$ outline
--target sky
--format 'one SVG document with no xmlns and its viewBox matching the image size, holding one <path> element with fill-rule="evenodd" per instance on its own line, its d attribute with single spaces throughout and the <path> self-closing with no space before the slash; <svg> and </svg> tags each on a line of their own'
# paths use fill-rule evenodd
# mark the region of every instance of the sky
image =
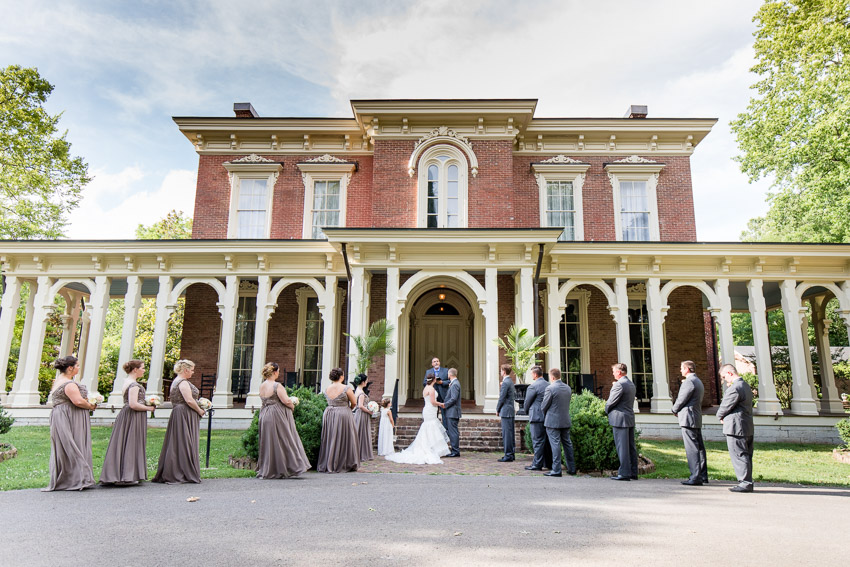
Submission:
<svg viewBox="0 0 850 567">
<path fill-rule="evenodd" d="M 0 67 L 15 64 L 35 68 L 56 87 L 47 104 L 49 113 L 63 113 L 59 127 L 67 130 L 73 153 L 86 159 L 94 179 L 84 190 L 81 206 L 70 215 L 68 238 L 133 238 L 136 225 L 153 223 L 175 208 L 192 215 L 198 158 L 193 147 L 172 122 L 171 116 L 232 116 L 233 102 L 251 102 L 261 116 L 351 116 L 350 98 L 538 98 L 536 117 L 622 117 L 630 104 L 648 104 L 650 117 L 712 117 L 720 120 L 691 157 L 698 240 L 703 241 L 737 241 L 748 220 L 766 212 L 767 181 L 750 184 L 733 159 L 739 153 L 728 123 L 747 108 L 753 82 L 752 19 L 761 2 L 752 0 L 679 1 L 467 0 L 250 1 L 190 0 L 115 2 L 111 0 L 0 1 Z"/>
</svg>

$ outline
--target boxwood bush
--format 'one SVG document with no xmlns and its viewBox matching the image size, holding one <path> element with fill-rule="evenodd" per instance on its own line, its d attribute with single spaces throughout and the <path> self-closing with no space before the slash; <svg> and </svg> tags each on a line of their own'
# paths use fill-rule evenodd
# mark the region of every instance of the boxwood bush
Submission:
<svg viewBox="0 0 850 567">
<path fill-rule="evenodd" d="M 298 397 L 300 401 L 293 413 L 297 431 L 300 437 L 310 464 L 315 467 L 317 461 L 321 439 L 322 418 L 324 410 L 327 405 L 324 395 L 314 393 L 310 390 L 305 388 L 300 388 L 293 390 L 287 389 L 288 395 Z M 243 433 L 242 444 L 247 455 L 254 459 L 258 459 L 259 445 L 259 436 L 258 423 L 259 411 L 254 413 L 251 426 Z"/>
<path fill-rule="evenodd" d="M 11 428 L 15 420 L 13 417 L 6 412 L 2 406 L 0 406 L 0 435 L 7 433 Z"/>
<path fill-rule="evenodd" d="M 835 426 L 838 430 L 839 434 L 841 438 L 844 442 L 846 448 L 850 449 L 850 418 L 849 418 L 838 421 Z"/>
</svg>

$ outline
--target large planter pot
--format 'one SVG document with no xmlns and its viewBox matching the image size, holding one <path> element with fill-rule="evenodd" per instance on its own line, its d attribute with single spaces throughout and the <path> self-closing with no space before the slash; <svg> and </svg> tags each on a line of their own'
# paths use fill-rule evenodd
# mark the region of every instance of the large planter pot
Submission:
<svg viewBox="0 0 850 567">
<path fill-rule="evenodd" d="M 519 408 L 516 415 L 527 415 L 523 407 L 527 391 L 529 384 L 516 384 L 515 386 L 516 398 L 515 396 L 516 401 L 519 405 Z"/>
<path fill-rule="evenodd" d="M 0 443 L 0 462 L 10 459 L 15 458 L 17 454 L 17 449 L 12 445 L 8 443 Z"/>
</svg>

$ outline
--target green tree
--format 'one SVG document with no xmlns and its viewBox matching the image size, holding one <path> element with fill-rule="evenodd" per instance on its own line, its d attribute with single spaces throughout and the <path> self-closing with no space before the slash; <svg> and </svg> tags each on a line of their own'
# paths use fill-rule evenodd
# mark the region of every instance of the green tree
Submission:
<svg viewBox="0 0 850 567">
<path fill-rule="evenodd" d="M 71 144 L 66 140 L 67 132 L 58 135 L 57 126 L 62 113 L 51 116 L 43 106 L 54 87 L 34 69 L 12 65 L 0 70 L 0 239 L 58 238 L 62 236 L 69 212 L 78 206 L 82 188 L 89 180 L 87 164 L 79 157 L 73 157 L 70 152 Z"/>
<path fill-rule="evenodd" d="M 850 87 L 850 66 L 847 59 L 850 48 L 850 0 L 767 0 L 754 17 L 757 27 L 754 46 L 757 63 L 751 70 L 759 76 L 747 110 L 731 123 L 742 153 L 738 159 L 744 172 L 753 180 L 765 177 L 772 178 L 774 183 L 769 196 L 770 208 L 765 217 L 752 219 L 742 236 L 743 240 L 821 242 L 850 242 Z"/>
<path fill-rule="evenodd" d="M 135 232 L 136 238 L 142 240 L 173 239 L 187 239 L 191 238 L 193 218 L 184 215 L 183 211 L 171 210 L 163 219 L 149 226 L 139 224 Z"/>
</svg>

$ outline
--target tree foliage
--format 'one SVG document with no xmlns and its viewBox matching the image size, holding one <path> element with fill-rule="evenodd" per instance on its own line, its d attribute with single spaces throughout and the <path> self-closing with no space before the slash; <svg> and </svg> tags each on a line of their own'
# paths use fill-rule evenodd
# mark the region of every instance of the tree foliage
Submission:
<svg viewBox="0 0 850 567">
<path fill-rule="evenodd" d="M 753 180 L 765 177 L 773 178 L 774 184 L 769 196 L 770 208 L 765 217 L 752 219 L 742 236 L 743 240 L 821 242 L 850 242 L 850 88 L 850 66 L 847 59 L 850 48 L 850 0 L 767 0 L 753 19 L 757 24 L 754 46 L 757 63 L 752 69 L 760 78 L 752 88 L 756 91 L 747 108 L 731 125 L 742 153 L 738 159 L 744 172 Z"/>
<path fill-rule="evenodd" d="M 187 239 L 191 238 L 192 227 L 193 219 L 182 212 L 184 211 L 171 210 L 164 218 L 149 226 L 139 224 L 135 232 L 136 238 L 140 240 L 179 239 Z"/>
<path fill-rule="evenodd" d="M 87 164 L 80 157 L 71 156 L 71 144 L 66 140 L 67 132 L 58 135 L 58 124 L 61 114 L 50 116 L 43 106 L 54 87 L 38 73 L 37 69 L 11 65 L 0 71 L 0 239 L 58 238 L 62 236 L 69 212 L 78 206 L 82 188 L 89 180 Z"/>
</svg>

